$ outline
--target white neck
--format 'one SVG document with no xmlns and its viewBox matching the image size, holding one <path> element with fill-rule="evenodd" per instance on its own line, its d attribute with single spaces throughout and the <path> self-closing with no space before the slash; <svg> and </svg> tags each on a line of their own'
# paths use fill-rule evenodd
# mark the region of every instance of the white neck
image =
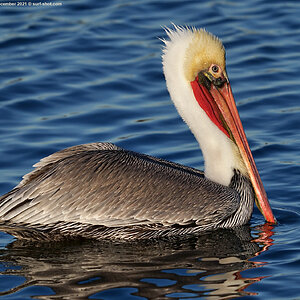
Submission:
<svg viewBox="0 0 300 300">
<path fill-rule="evenodd" d="M 228 186 L 233 175 L 233 168 L 239 168 L 239 161 L 236 154 L 238 150 L 234 143 L 223 133 L 219 129 L 209 118 L 196 101 L 189 81 L 185 78 L 184 71 L 184 66 L 186 49 L 192 41 L 193 35 L 192 31 L 176 28 L 178 31 L 171 31 L 167 32 L 171 41 L 165 41 L 165 47 L 163 57 L 163 66 L 167 87 L 171 97 L 180 115 L 187 124 L 194 135 L 199 144 L 203 154 L 205 163 L 205 176 L 215 182 Z"/>
</svg>

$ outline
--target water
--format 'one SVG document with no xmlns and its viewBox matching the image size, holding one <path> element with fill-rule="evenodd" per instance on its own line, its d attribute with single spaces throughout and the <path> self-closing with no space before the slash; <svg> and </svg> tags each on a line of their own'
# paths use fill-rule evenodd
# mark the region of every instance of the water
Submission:
<svg viewBox="0 0 300 300">
<path fill-rule="evenodd" d="M 251 148 L 279 225 L 275 226 L 264 225 L 263 217 L 255 210 L 250 225 L 238 231 L 226 230 L 191 239 L 141 244 L 124 244 L 88 242 L 82 243 L 30 244 L 15 240 L 12 236 L 0 232 L 0 299 L 197 299 L 203 297 L 209 299 L 225 299 L 239 297 L 243 299 L 300 299 L 300 249 L 299 152 L 300 28 L 300 4 L 296 1 L 152 1 L 148 0 L 128 1 L 64 0 L 60 7 L 0 7 L 0 189 L 1 195 L 14 187 L 39 159 L 56 151 L 72 145 L 98 141 L 111 141 L 122 147 L 160 157 L 198 168 L 203 168 L 203 161 L 197 143 L 174 109 L 166 90 L 161 67 L 161 43 L 159 37 L 166 37 L 161 26 L 170 26 L 171 22 L 203 27 L 221 37 L 227 49 L 227 67 L 234 93 Z"/>
</svg>

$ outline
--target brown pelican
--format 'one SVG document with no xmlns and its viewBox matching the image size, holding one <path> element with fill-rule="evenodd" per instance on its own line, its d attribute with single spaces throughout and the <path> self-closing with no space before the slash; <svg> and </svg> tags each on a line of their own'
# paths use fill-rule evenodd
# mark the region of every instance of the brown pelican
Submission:
<svg viewBox="0 0 300 300">
<path fill-rule="evenodd" d="M 205 172 L 161 159 L 125 150 L 109 143 L 93 143 L 71 147 L 52 154 L 38 162 L 32 172 L 24 176 L 18 186 L 0 198 L 0 215 L 1 229 L 16 236 L 31 239 L 60 239 L 67 237 L 130 239 L 170 236 L 194 233 L 220 228 L 228 228 L 246 224 L 251 218 L 254 200 L 266 220 L 271 223 L 276 223 L 246 138 L 234 100 L 225 67 L 225 50 L 220 40 L 206 31 L 175 26 L 173 30 L 167 29 L 168 40 L 164 40 L 163 61 L 163 68 L 169 93 L 178 111 L 195 136 L 202 150 L 205 162 Z"/>
</svg>

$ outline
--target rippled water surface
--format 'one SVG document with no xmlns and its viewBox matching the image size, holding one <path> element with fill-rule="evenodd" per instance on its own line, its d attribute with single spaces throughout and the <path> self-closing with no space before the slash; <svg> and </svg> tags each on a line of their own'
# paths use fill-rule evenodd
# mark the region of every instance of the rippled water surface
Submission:
<svg viewBox="0 0 300 300">
<path fill-rule="evenodd" d="M 39 159 L 56 151 L 72 145 L 98 141 L 110 141 L 120 146 L 199 168 L 203 168 L 203 160 L 196 141 L 176 112 L 167 93 L 161 67 L 161 38 L 166 37 L 162 26 L 171 26 L 171 22 L 203 27 L 222 38 L 227 50 L 227 68 L 241 117 L 259 170 L 279 225 L 275 226 L 264 225 L 263 217 L 255 210 L 250 225 L 237 231 L 223 230 L 191 239 L 141 244 L 124 244 L 87 242 L 83 243 L 30 244 L 17 241 L 10 235 L 0 232 L 0 299 L 197 299 L 203 297 L 209 299 L 226 299 L 238 297 L 245 299 L 300 299 L 300 248 L 299 149 L 300 107 L 299 103 L 300 77 L 300 4 L 296 1 L 181 1 L 63 0 L 61 6 L 14 7 L 0 6 L 0 189 L 1 195 L 14 187 Z"/>
</svg>

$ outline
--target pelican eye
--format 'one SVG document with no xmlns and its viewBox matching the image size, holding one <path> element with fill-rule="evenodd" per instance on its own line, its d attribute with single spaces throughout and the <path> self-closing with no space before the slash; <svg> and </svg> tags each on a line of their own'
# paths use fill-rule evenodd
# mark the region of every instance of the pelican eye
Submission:
<svg viewBox="0 0 300 300">
<path fill-rule="evenodd" d="M 213 65 L 212 68 L 212 70 L 214 73 L 218 73 L 219 69 L 220 68 L 216 65 Z"/>
</svg>

